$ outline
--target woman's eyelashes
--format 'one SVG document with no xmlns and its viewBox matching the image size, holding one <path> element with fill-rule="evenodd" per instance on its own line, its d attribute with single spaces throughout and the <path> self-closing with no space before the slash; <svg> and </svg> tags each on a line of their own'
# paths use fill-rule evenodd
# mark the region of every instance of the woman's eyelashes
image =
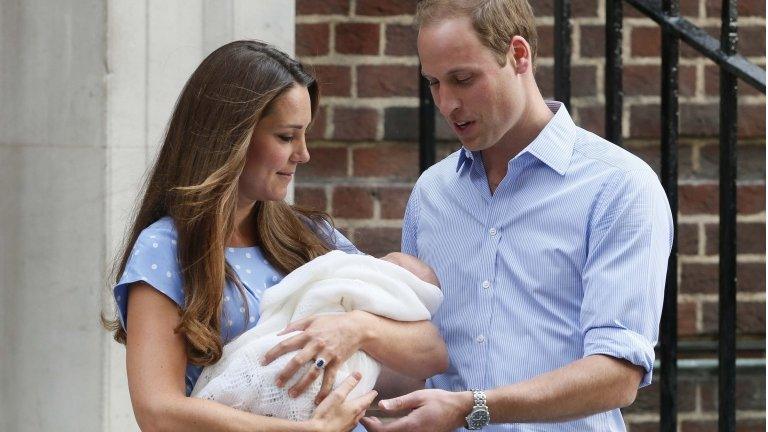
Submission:
<svg viewBox="0 0 768 432">
<path fill-rule="evenodd" d="M 286 143 L 292 143 L 294 139 L 294 136 L 290 135 L 277 135 L 280 140 Z"/>
</svg>

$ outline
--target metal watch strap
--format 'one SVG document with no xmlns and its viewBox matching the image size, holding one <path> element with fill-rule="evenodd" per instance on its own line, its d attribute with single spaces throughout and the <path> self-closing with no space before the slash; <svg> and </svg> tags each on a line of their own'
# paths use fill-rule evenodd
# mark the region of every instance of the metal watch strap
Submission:
<svg viewBox="0 0 768 432">
<path fill-rule="evenodd" d="M 470 389 L 473 394 L 474 404 L 470 413 L 465 418 L 466 422 L 465 427 L 469 430 L 479 430 L 488 425 L 490 418 L 490 414 L 487 405 L 487 401 L 485 393 L 483 391 L 476 389 Z"/>
<path fill-rule="evenodd" d="M 478 406 L 485 407 L 487 410 L 486 400 L 486 396 L 484 392 L 480 390 L 474 389 L 471 391 L 473 392 L 474 402 L 474 406 Z"/>
</svg>

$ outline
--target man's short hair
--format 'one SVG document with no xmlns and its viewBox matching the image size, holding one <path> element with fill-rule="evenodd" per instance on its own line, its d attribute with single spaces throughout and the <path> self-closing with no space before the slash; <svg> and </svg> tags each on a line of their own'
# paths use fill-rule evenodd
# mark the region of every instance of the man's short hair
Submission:
<svg viewBox="0 0 768 432">
<path fill-rule="evenodd" d="M 418 28 L 447 19 L 468 16 L 471 20 L 472 24 L 481 42 L 491 50 L 500 66 L 506 65 L 507 55 L 511 40 L 515 36 L 521 36 L 528 42 L 531 48 L 531 62 L 535 65 L 538 41 L 534 16 L 532 8 L 527 0 L 422 0 L 417 3 L 417 8 L 415 16 L 415 24 Z"/>
</svg>

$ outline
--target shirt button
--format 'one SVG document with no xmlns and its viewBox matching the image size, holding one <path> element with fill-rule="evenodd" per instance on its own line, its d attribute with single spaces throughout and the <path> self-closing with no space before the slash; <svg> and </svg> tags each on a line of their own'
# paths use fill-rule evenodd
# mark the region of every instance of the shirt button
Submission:
<svg viewBox="0 0 768 432">
<path fill-rule="evenodd" d="M 489 281 L 488 282 L 487 280 L 482 282 L 482 287 L 485 289 L 489 289 L 491 285 Z"/>
<path fill-rule="evenodd" d="M 491 236 L 495 236 L 497 234 L 497 230 L 495 228 L 491 228 L 489 229 L 489 233 Z"/>
<path fill-rule="evenodd" d="M 484 335 L 478 335 L 476 339 L 477 343 L 482 344 L 484 343 L 486 339 Z"/>
</svg>

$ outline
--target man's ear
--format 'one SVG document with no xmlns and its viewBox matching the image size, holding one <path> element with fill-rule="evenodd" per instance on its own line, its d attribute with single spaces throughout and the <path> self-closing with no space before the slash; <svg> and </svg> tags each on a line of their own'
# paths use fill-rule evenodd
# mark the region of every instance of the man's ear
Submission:
<svg viewBox="0 0 768 432">
<path fill-rule="evenodd" d="M 529 71 L 532 71 L 531 49 L 529 44 L 524 37 L 518 35 L 513 37 L 511 40 L 507 56 L 512 67 L 517 74 L 523 74 Z"/>
</svg>

